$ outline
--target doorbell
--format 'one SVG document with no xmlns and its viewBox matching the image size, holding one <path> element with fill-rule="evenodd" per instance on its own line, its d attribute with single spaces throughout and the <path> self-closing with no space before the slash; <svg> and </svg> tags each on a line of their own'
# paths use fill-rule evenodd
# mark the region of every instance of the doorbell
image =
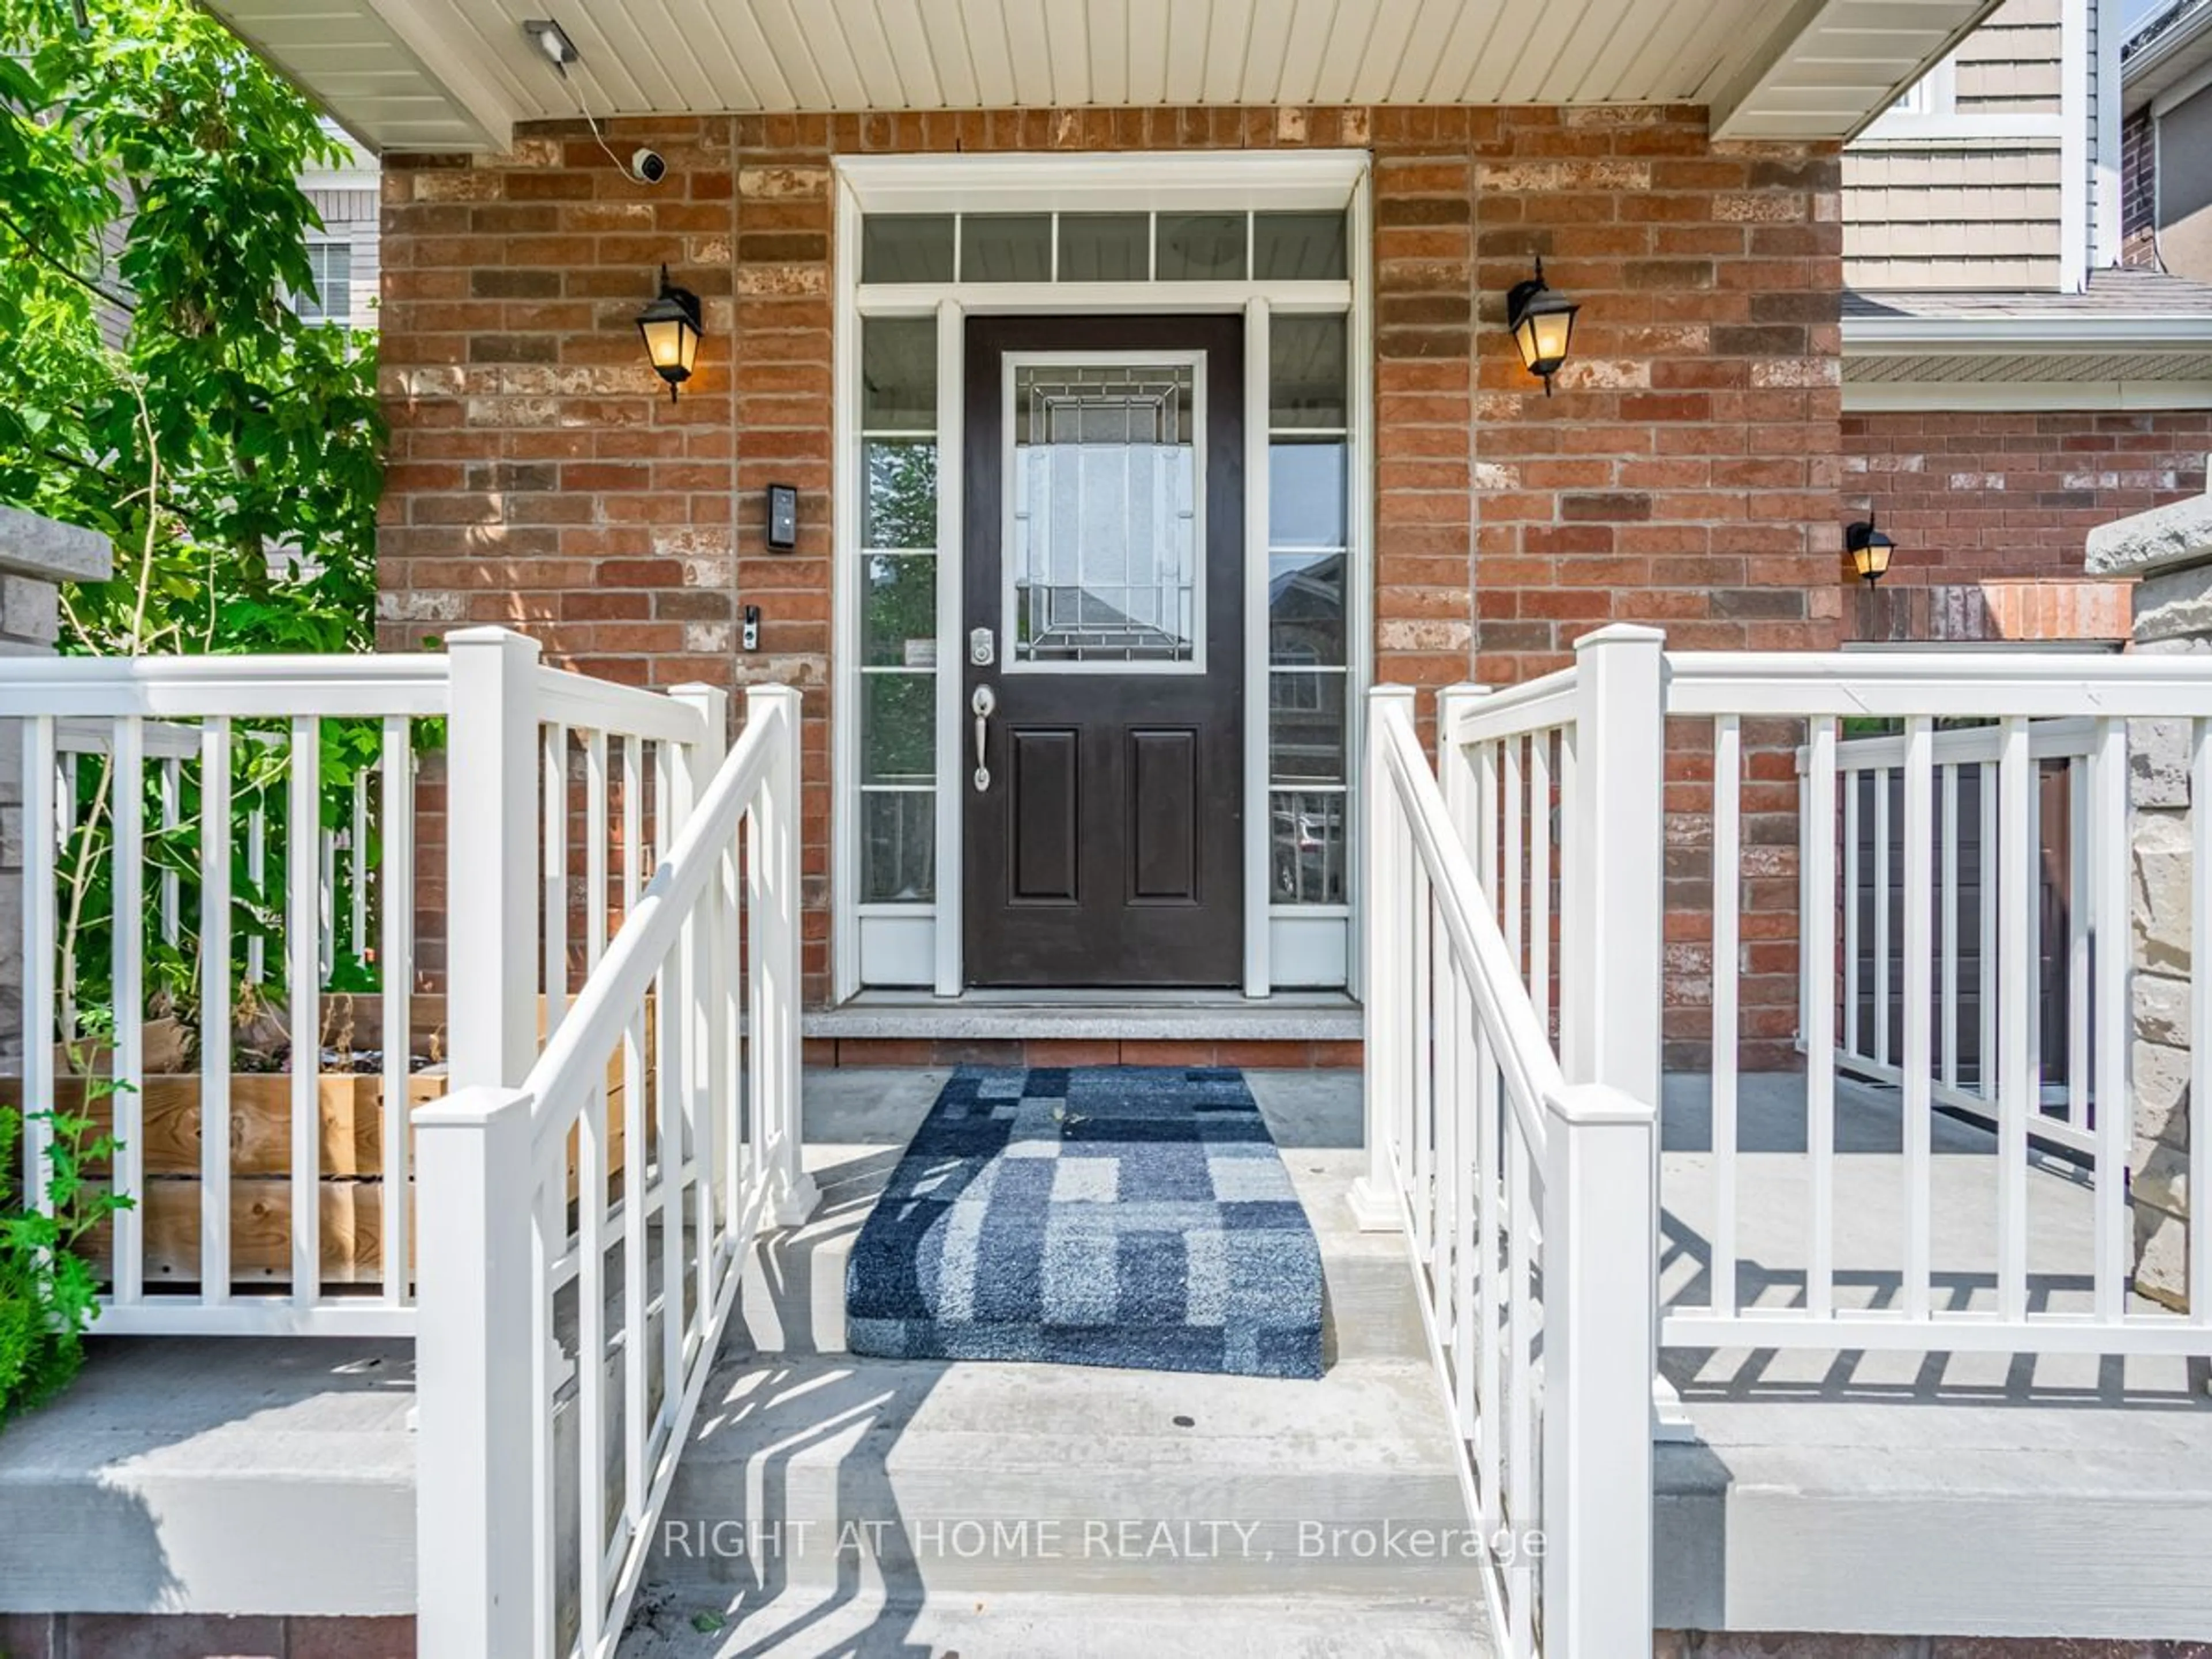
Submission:
<svg viewBox="0 0 2212 1659">
<path fill-rule="evenodd" d="M 774 552 L 788 552 L 795 550 L 797 538 L 797 493 L 795 485 L 772 483 L 767 486 L 766 546 Z"/>
<path fill-rule="evenodd" d="M 756 604 L 744 606 L 741 640 L 743 650 L 749 653 L 758 651 L 762 610 Z"/>
</svg>

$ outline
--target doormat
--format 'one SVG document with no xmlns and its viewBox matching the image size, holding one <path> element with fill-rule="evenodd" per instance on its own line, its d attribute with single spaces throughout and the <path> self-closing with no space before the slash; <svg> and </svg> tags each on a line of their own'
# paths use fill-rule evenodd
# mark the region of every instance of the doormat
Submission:
<svg viewBox="0 0 2212 1659">
<path fill-rule="evenodd" d="M 962 1066 L 946 1084 L 856 1239 L 847 1274 L 847 1336 L 851 1352 L 883 1358 L 1027 1361 L 1316 1379 L 1322 1374 L 1322 1279 L 1317 1241 L 1242 1073 L 1218 1068 L 993 1068 Z"/>
</svg>

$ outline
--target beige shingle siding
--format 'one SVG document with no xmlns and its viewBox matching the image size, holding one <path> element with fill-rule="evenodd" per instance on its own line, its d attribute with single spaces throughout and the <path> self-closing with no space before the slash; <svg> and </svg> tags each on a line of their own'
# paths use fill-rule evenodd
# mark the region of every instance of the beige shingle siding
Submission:
<svg viewBox="0 0 2212 1659">
<path fill-rule="evenodd" d="M 1847 150 L 1844 158 L 1846 286 L 1858 289 L 1948 288 L 2044 289 L 2057 284 L 2060 267 L 2060 150 L 2056 144 L 1984 142 L 1952 147 L 1925 144 Z"/>
<path fill-rule="evenodd" d="M 2056 114 L 2060 113 L 2062 41 L 2061 0 L 2010 0 L 1961 44 L 1954 57 L 1958 112 L 1964 114 Z"/>
<path fill-rule="evenodd" d="M 1844 167 L 1846 284 L 1856 289 L 2056 288 L 2061 281 L 2062 149 L 2057 137 L 1888 138 L 1869 136 L 1846 149 Z M 1959 47 L 1951 67 L 1956 107 L 1930 113 L 1972 118 L 2051 118 L 2062 112 L 2063 0 L 2008 0 Z"/>
</svg>

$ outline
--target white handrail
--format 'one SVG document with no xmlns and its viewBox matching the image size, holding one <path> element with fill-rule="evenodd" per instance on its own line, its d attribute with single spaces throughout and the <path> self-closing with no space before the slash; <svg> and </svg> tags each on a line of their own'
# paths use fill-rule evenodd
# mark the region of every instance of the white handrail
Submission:
<svg viewBox="0 0 2212 1659">
<path fill-rule="evenodd" d="M 1464 826 L 1420 755 L 1407 690 L 1383 687 L 1370 696 L 1364 935 L 1370 975 L 1366 1051 L 1368 1170 L 1352 1200 L 1363 1226 L 1402 1230 L 1411 1248 L 1425 1330 L 1463 1455 L 1458 1467 L 1468 1504 L 1486 1547 L 1481 1569 L 1494 1646 L 1505 1659 L 1612 1659 L 1650 1644 L 1651 1626 L 1650 1412 L 1656 1228 L 1651 1186 L 1655 1108 L 1602 1085 L 1569 1086 L 1479 877 Z M 1486 860 L 1492 837 L 1479 830 L 1477 854 Z"/>
<path fill-rule="evenodd" d="M 662 745 L 653 805 L 672 844 L 606 940 L 608 845 L 586 844 L 588 975 L 572 1004 L 565 1000 L 565 933 L 553 929 L 546 950 L 550 1032 L 515 1087 L 466 1088 L 416 1113 L 423 1228 L 418 1331 L 417 1641 L 425 1659 L 566 1654 L 603 1659 L 614 1653 L 754 1240 L 763 1226 L 802 1220 L 816 1198 L 799 1162 L 799 694 L 784 687 L 749 690 L 746 724 L 734 748 L 719 755 L 725 697 L 707 687 L 678 690 L 704 739 L 678 758 Z M 548 909 L 567 908 L 568 860 L 561 811 L 544 822 Z M 632 752 L 623 768 L 623 858 L 635 874 L 643 775 Z M 587 799 L 603 811 L 611 788 L 605 744 L 595 738 L 585 749 Z M 546 775 L 565 781 L 565 732 L 548 724 Z M 621 718 L 613 698 L 592 712 Z"/>
</svg>

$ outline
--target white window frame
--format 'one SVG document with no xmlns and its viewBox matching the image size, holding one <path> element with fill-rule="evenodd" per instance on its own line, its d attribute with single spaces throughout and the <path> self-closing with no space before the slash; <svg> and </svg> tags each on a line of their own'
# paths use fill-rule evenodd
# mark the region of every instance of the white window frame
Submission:
<svg viewBox="0 0 2212 1659">
<path fill-rule="evenodd" d="M 1346 316 L 1348 396 L 1354 414 L 1347 457 L 1351 553 L 1347 574 L 1346 787 L 1356 803 L 1364 692 L 1372 671 L 1372 368 L 1370 158 L 1364 150 L 1279 152 L 856 156 L 836 159 L 835 337 L 831 867 L 833 998 L 842 1002 L 869 984 L 926 985 L 949 999 L 964 988 L 963 834 L 969 722 L 963 702 L 964 320 L 969 314 L 1241 314 L 1245 325 L 1244 702 L 1244 994 L 1263 999 L 1276 983 L 1341 983 L 1357 994 L 1358 819 L 1352 812 L 1347 854 L 1349 904 L 1277 908 L 1271 903 L 1267 696 L 1268 322 L 1272 313 L 1324 313 Z M 867 905 L 857 902 L 860 856 L 859 447 L 860 336 L 865 317 L 935 317 L 939 354 L 937 884 L 933 904 Z M 859 272 L 860 228 L 865 214 L 1142 211 L 1345 211 L 1347 222 L 1347 280 L 991 283 L 957 281 L 922 284 L 862 284 Z"/>
<path fill-rule="evenodd" d="M 291 297 L 293 311 L 304 321 L 338 326 L 350 326 L 353 316 L 353 270 L 356 251 L 351 236 L 338 234 L 310 234 L 306 244 L 311 258 L 316 249 L 343 249 L 347 262 L 346 302 L 343 307 L 331 310 L 322 283 L 318 285 L 313 297 L 317 311 L 312 317 L 301 309 L 300 301 L 308 296 L 294 294 Z"/>
<path fill-rule="evenodd" d="M 2027 140 L 2057 144 L 2066 131 L 2066 117 L 2056 114 L 1960 113 L 1957 106 L 1955 57 L 1947 55 L 1911 87 L 1894 106 L 1869 125 L 1851 145 L 1855 149 L 1904 144 L 1951 145 L 1998 140 Z"/>
</svg>

